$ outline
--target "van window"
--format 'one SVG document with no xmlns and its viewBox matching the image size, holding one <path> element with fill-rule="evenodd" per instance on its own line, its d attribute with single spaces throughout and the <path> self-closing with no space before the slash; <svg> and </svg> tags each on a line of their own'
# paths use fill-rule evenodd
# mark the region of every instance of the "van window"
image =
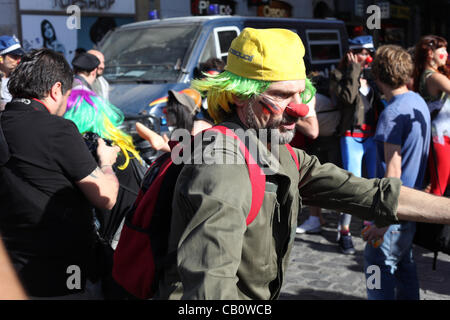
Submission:
<svg viewBox="0 0 450 320">
<path fill-rule="evenodd" d="M 308 45 L 309 55 L 311 58 L 311 64 L 336 63 L 340 61 L 342 57 L 342 48 L 341 43 L 340 34 L 338 30 L 328 30 L 320 29 L 318 30 L 306 30 L 307 41 Z"/>
<path fill-rule="evenodd" d="M 234 31 L 222 31 L 218 32 L 218 36 L 220 47 L 221 54 L 222 56 L 226 56 L 228 54 L 228 50 L 231 45 L 232 40 L 237 37 L 238 33 L 237 32 L 233 30 Z"/>
<path fill-rule="evenodd" d="M 118 30 L 114 32 L 105 40 L 100 49 L 105 55 L 106 64 L 104 74 L 105 78 L 110 81 L 176 82 L 180 75 L 183 64 L 189 51 L 196 39 L 199 27 L 198 25 L 187 24 L 189 25 L 159 26 L 143 28 Z"/>
<path fill-rule="evenodd" d="M 221 27 L 215 28 L 208 38 L 201 56 L 199 63 L 205 62 L 210 58 L 221 58 L 226 64 L 228 54 L 228 50 L 231 44 L 232 40 L 238 36 L 240 32 L 239 28 L 233 26 L 231 27 Z"/>
</svg>

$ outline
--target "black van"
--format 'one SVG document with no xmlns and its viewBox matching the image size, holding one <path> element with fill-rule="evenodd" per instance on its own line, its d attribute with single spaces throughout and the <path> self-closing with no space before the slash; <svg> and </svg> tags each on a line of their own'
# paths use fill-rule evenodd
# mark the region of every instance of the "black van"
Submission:
<svg viewBox="0 0 450 320">
<path fill-rule="evenodd" d="M 336 66 L 348 48 L 348 38 L 344 22 L 338 20 L 273 18 L 229 16 L 198 16 L 163 19 L 141 22 L 121 26 L 106 36 L 99 48 L 105 55 L 106 64 L 104 75 L 111 87 L 110 96 L 111 102 L 122 110 L 126 116 L 125 129 L 135 135 L 134 124 L 138 119 L 159 133 L 167 130 L 162 109 L 165 105 L 165 98 L 169 90 L 181 90 L 187 88 L 199 64 L 212 57 L 221 58 L 226 62 L 229 47 L 232 41 L 245 27 L 260 28 L 285 28 L 296 32 L 302 40 L 306 49 L 305 59 L 308 72 L 315 70 L 327 73 Z"/>
</svg>

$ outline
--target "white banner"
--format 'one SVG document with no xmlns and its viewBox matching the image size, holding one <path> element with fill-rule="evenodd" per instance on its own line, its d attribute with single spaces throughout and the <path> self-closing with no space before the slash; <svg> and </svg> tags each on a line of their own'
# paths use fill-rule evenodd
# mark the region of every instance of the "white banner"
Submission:
<svg viewBox="0 0 450 320">
<path fill-rule="evenodd" d="M 66 9 L 73 4 L 79 6 L 82 12 L 95 13 L 124 14 L 135 15 L 136 11 L 135 6 L 135 0 L 19 0 L 19 9 L 22 10 L 66 12 Z"/>
<path fill-rule="evenodd" d="M 44 47 L 63 53 L 69 63 L 72 61 L 77 47 L 77 29 L 69 29 L 67 26 L 67 17 L 63 16 L 26 15 L 22 15 L 21 19 L 22 25 L 22 46 L 27 51 Z"/>
</svg>

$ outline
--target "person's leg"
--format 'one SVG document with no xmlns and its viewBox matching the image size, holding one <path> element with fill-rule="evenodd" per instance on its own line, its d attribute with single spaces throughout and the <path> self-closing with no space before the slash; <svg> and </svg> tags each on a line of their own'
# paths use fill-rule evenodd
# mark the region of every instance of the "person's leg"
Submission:
<svg viewBox="0 0 450 320">
<path fill-rule="evenodd" d="M 296 233 L 302 234 L 303 233 L 317 233 L 321 232 L 321 226 L 325 224 L 325 221 L 321 213 L 321 208 L 309 206 L 309 210 L 310 214 L 307 220 L 300 225 L 296 230 Z M 323 144 L 323 140 L 319 137 L 310 144 L 306 149 L 307 153 L 311 155 L 315 155 L 319 160 L 322 163 L 328 162 L 326 149 Z"/>
<path fill-rule="evenodd" d="M 391 255 L 394 256 L 397 263 L 397 268 L 394 275 L 396 280 L 396 300 L 419 300 L 420 296 L 419 284 L 418 280 L 416 264 L 413 258 L 413 250 L 412 246 L 416 227 L 415 222 L 401 222 L 398 232 L 395 236 L 395 240 L 391 244 Z"/>
<path fill-rule="evenodd" d="M 361 138 L 346 137 L 342 137 L 340 143 L 341 141 L 341 146 L 342 164 L 344 169 L 352 173 L 356 176 L 361 177 L 361 168 L 363 153 L 363 147 L 361 142 Z M 341 213 L 339 220 L 338 229 L 337 240 L 342 251 L 347 254 L 354 254 L 355 252 L 351 239 L 350 231 L 351 215 L 345 213 Z"/>
<path fill-rule="evenodd" d="M 366 175 L 363 176 L 370 179 L 376 177 L 377 163 L 377 156 L 376 145 L 373 139 L 373 137 L 368 137 L 370 138 L 366 138 L 363 144 L 363 149 L 364 154 L 363 158 L 366 168 Z"/>
<path fill-rule="evenodd" d="M 377 166 L 378 164 L 376 144 L 372 137 L 367 137 L 364 141 L 363 145 L 364 153 L 362 161 L 363 161 L 366 169 L 361 175 L 362 176 L 369 179 L 377 177 Z M 364 221 L 362 227 L 363 228 L 372 223 L 371 221 Z"/>
<path fill-rule="evenodd" d="M 366 291 L 368 300 L 395 300 L 395 278 L 391 271 L 391 267 L 385 264 L 385 254 L 381 248 L 374 248 L 371 244 L 367 243 L 364 252 L 364 270 L 366 281 Z"/>
<path fill-rule="evenodd" d="M 378 248 L 374 248 L 370 243 L 366 243 L 364 254 L 364 271 L 366 279 L 366 289 L 368 300 L 395 300 L 395 292 L 396 282 L 394 274 L 398 265 L 395 260 L 395 256 L 391 256 L 391 246 L 393 235 L 395 235 L 396 225 L 391 225 L 388 229 L 384 236 L 382 244 Z"/>
<path fill-rule="evenodd" d="M 309 206 L 310 212 L 310 216 L 317 217 L 319 220 L 321 225 L 324 225 L 326 223 L 323 217 L 321 212 L 321 208 L 319 207 L 315 207 L 311 206 L 310 208 Z"/>
<path fill-rule="evenodd" d="M 363 145 L 361 142 L 361 138 L 345 137 L 341 137 L 341 143 L 342 165 L 344 169 L 352 173 L 357 177 L 361 177 L 361 171 L 362 159 L 364 154 L 364 150 Z M 350 224 L 352 216 L 345 213 L 341 213 L 340 222 L 341 230 L 348 231 Z"/>
</svg>

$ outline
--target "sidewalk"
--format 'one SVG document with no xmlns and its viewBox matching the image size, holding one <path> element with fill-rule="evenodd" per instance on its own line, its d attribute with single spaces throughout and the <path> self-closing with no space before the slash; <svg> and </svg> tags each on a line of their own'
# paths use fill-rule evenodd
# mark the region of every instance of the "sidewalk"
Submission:
<svg viewBox="0 0 450 320">
<path fill-rule="evenodd" d="M 365 282 L 365 277 L 363 273 L 363 252 L 365 243 L 360 236 L 362 221 L 356 217 L 352 218 L 351 228 L 356 254 L 352 256 L 346 256 L 340 253 L 336 241 L 337 214 L 325 211 L 324 215 L 327 225 L 323 227 L 322 233 L 317 235 L 297 234 L 291 254 L 291 262 L 288 268 L 279 300 L 353 300 L 366 299 Z M 420 296 L 422 300 L 450 300 L 450 256 L 439 253 L 435 272 L 432 268 L 434 254 L 415 245 L 414 254 L 417 265 L 420 287 Z M 306 209 L 299 217 L 299 223 L 303 222 L 307 217 Z"/>
</svg>

